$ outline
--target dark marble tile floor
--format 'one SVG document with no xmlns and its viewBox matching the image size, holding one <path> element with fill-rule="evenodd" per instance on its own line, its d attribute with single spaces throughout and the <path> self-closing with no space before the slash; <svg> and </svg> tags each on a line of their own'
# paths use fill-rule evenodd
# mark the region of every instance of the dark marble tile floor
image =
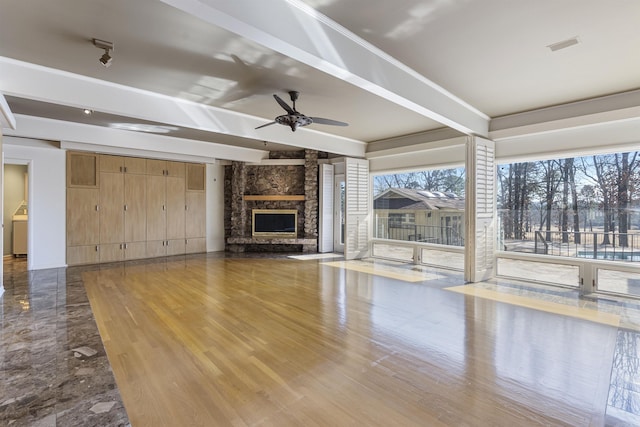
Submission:
<svg viewBox="0 0 640 427">
<path fill-rule="evenodd" d="M 4 293 L 0 299 L 0 397 L 0 426 L 129 426 L 129 421 L 104 349 L 81 278 L 82 269 L 76 268 L 26 271 L 26 258 L 6 257 L 4 264 Z"/>
</svg>

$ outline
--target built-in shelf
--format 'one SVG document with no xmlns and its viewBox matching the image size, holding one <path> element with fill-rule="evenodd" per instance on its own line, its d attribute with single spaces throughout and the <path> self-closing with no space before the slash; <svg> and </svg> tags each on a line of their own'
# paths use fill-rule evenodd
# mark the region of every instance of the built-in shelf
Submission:
<svg viewBox="0 0 640 427">
<path fill-rule="evenodd" d="M 244 195 L 242 200 L 249 201 L 305 201 L 305 195 Z"/>
</svg>

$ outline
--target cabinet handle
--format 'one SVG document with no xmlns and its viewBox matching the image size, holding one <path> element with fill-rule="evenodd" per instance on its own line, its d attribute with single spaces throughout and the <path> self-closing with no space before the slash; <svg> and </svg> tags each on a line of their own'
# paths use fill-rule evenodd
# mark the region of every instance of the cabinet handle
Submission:
<svg viewBox="0 0 640 427">
<path fill-rule="evenodd" d="M 167 242 L 163 241 L 162 243 L 164 248 L 165 245 L 166 247 L 165 243 Z"/>
<path fill-rule="evenodd" d="M 163 212 L 165 209 L 166 211 L 166 207 L 164 204 L 162 207 Z"/>
<path fill-rule="evenodd" d="M 188 205 L 185 205 L 185 211 L 188 211 Z"/>
<path fill-rule="evenodd" d="M 123 171 L 123 167 L 121 166 L 120 165 L 119 169 L 122 174 Z"/>
<path fill-rule="evenodd" d="M 166 245 L 169 246 L 169 241 L 168 242 L 167 240 Z"/>
<path fill-rule="evenodd" d="M 128 245 L 126 242 L 124 245 L 124 249 L 128 249 Z"/>
<path fill-rule="evenodd" d="M 121 242 L 120 247 L 121 251 L 123 249 L 123 245 Z"/>
<path fill-rule="evenodd" d="M 99 250 L 99 246 L 97 244 L 95 247 L 96 252 L 97 251 Z"/>
<path fill-rule="evenodd" d="M 99 208 L 99 205 L 96 205 L 95 210 L 97 211 L 101 210 Z"/>
<path fill-rule="evenodd" d="M 124 206 L 124 210 L 127 211 L 128 210 L 128 206 L 126 203 Z"/>
<path fill-rule="evenodd" d="M 127 168 L 125 165 L 124 170 L 124 172 L 127 173 Z"/>
</svg>

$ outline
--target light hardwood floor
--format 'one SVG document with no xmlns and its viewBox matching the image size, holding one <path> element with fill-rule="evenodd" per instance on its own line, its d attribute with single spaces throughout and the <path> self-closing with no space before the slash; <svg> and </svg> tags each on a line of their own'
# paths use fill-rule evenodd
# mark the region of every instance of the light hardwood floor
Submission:
<svg viewBox="0 0 640 427">
<path fill-rule="evenodd" d="M 167 262 L 105 268 L 84 273 L 85 287 L 132 426 L 454 426 L 603 425 L 617 330 L 615 325 L 480 297 L 446 289 L 463 285 L 460 275 L 432 271 L 425 273 L 423 281 L 415 281 L 415 270 L 384 275 L 342 263 L 288 259 L 232 258 L 201 256 Z"/>
</svg>

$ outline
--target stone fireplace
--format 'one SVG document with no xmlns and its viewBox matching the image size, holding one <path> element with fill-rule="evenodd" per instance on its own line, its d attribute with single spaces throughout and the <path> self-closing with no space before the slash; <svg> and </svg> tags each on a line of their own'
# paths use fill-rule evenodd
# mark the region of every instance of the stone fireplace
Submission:
<svg viewBox="0 0 640 427">
<path fill-rule="evenodd" d="M 268 161 L 261 165 L 234 162 L 225 168 L 225 230 L 226 250 L 235 252 L 256 251 L 264 252 L 285 251 L 317 252 L 318 224 L 318 152 L 314 150 L 303 150 L 291 152 L 271 152 Z M 252 214 L 254 210 L 295 212 L 297 220 L 295 235 L 281 236 L 252 236 Z"/>
</svg>

